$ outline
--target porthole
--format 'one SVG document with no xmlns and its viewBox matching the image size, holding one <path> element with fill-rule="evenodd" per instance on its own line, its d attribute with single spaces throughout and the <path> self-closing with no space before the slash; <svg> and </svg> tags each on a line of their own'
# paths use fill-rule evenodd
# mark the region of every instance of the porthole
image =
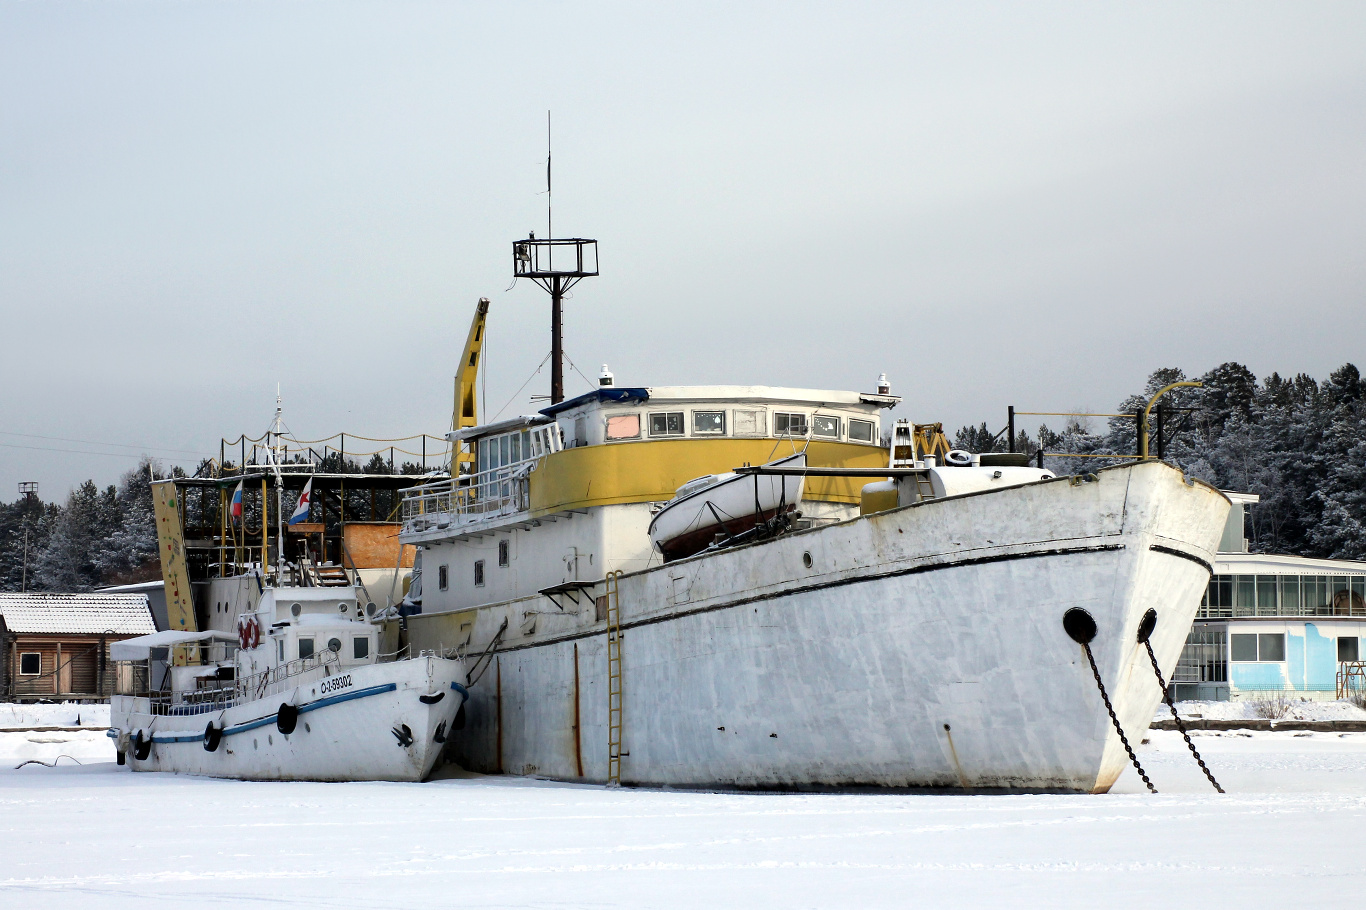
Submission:
<svg viewBox="0 0 1366 910">
<path fill-rule="evenodd" d="M 374 617 L 377 608 L 374 602 L 367 603 L 365 613 L 366 611 L 367 616 Z"/>
<path fill-rule="evenodd" d="M 329 650 L 335 653 L 339 653 L 341 648 L 341 641 L 337 638 L 330 638 L 327 646 Z"/>
<path fill-rule="evenodd" d="M 802 561 L 805 568 L 810 569 L 813 564 L 813 560 L 809 551 L 803 553 L 802 557 Z"/>
<path fill-rule="evenodd" d="M 290 610 L 291 614 L 296 617 L 300 616 L 302 611 L 302 607 L 299 602 L 291 603 Z"/>
<path fill-rule="evenodd" d="M 338 608 L 339 612 L 343 613 L 347 612 L 348 608 L 348 604 L 344 602 L 338 603 Z"/>
</svg>

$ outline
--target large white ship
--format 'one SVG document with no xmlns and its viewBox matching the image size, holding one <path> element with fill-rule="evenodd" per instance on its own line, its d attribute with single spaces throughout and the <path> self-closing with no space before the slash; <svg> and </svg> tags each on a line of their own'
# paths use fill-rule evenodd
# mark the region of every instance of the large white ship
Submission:
<svg viewBox="0 0 1366 910">
<path fill-rule="evenodd" d="M 484 655 L 491 667 L 471 692 L 469 726 L 447 751 L 470 770 L 638 785 L 770 787 L 873 786 L 1105 791 L 1128 762 L 1122 735 L 1140 740 L 1163 694 L 1139 635 L 1142 626 L 1161 672 L 1171 675 L 1203 592 L 1230 504 L 1219 491 L 1154 460 L 1063 479 L 1024 464 L 1021 456 L 949 454 L 936 425 L 886 424 L 883 413 L 900 402 L 883 385 L 874 393 L 731 386 L 619 387 L 604 366 L 601 387 L 528 416 L 476 426 L 472 407 L 457 413 L 451 440 L 463 447 L 467 472 L 405 491 L 402 540 L 422 550 L 421 615 L 409 617 L 406 637 L 412 649 L 454 646 Z M 676 496 L 695 496 L 708 475 L 754 474 L 756 516 L 766 515 L 757 484 L 796 470 L 806 478 L 797 512 L 767 536 L 733 536 L 719 513 L 711 547 L 671 561 L 650 541 L 651 521 Z M 530 240 L 515 245 L 518 275 L 576 277 L 547 267 L 536 245 L 592 242 Z M 803 468 L 761 467 L 798 452 L 806 455 Z M 470 339 L 480 337 L 486 305 L 481 305 Z"/>
</svg>

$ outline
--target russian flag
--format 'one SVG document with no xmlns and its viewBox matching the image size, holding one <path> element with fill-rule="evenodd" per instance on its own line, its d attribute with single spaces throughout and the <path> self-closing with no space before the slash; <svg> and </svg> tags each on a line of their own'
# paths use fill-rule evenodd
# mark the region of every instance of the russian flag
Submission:
<svg viewBox="0 0 1366 910">
<path fill-rule="evenodd" d="M 230 514 L 231 518 L 234 523 L 240 523 L 242 518 L 242 510 L 243 482 L 239 481 L 231 500 L 230 507 Z"/>
<path fill-rule="evenodd" d="M 295 509 L 288 520 L 288 524 L 292 525 L 307 521 L 309 514 L 311 502 L 311 477 L 306 484 L 300 496 Z"/>
</svg>

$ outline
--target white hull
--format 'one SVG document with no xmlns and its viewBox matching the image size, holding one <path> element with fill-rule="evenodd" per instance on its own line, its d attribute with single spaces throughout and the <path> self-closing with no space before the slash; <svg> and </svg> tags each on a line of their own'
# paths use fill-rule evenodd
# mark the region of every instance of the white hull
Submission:
<svg viewBox="0 0 1366 910">
<path fill-rule="evenodd" d="M 621 578 L 623 782 L 648 785 L 770 787 L 907 786 L 1105 791 L 1128 763 L 1080 647 L 1064 634 L 1061 616 L 1072 607 L 1087 609 L 1100 629 L 1091 647 L 1120 721 L 1133 744 L 1140 740 L 1162 696 L 1135 630 L 1147 609 L 1159 615 L 1153 643 L 1162 672 L 1170 677 L 1200 600 L 1229 505 L 1221 493 L 1165 465 L 1150 463 L 1101 471 L 1092 481 L 1068 478 L 915 505 L 757 544 L 698 556 Z M 541 617 L 530 632 L 506 640 L 483 682 L 471 690 L 470 725 L 451 750 L 470 769 L 601 782 L 608 772 L 607 636 L 590 603 L 583 613 Z M 513 629 L 534 600 L 480 608 L 472 648 L 481 649 L 505 616 Z M 428 647 L 420 630 L 440 626 L 413 623 L 414 647 Z"/>
<path fill-rule="evenodd" d="M 430 657 L 349 667 L 325 677 L 320 674 L 276 695 L 221 710 L 177 716 L 151 716 L 147 698 L 113 696 L 110 728 L 133 771 L 165 771 L 252 780 L 361 780 L 420 781 L 430 774 L 443 748 L 443 740 L 461 735 L 452 729 L 457 711 L 466 697 L 462 661 Z M 283 703 L 298 708 L 297 725 L 290 735 L 279 732 L 276 713 Z M 206 750 L 204 742 L 205 727 L 212 722 L 224 731 L 215 752 Z M 153 741 L 148 757 L 137 760 L 132 740 L 138 730 Z M 443 697 L 429 705 L 419 697 L 438 693 Z"/>
</svg>

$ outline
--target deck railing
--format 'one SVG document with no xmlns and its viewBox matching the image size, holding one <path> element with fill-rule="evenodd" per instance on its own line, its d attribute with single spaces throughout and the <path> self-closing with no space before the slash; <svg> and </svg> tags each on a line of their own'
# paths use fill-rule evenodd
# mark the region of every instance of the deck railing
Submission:
<svg viewBox="0 0 1366 910">
<path fill-rule="evenodd" d="M 518 463 L 403 490 L 402 517 L 405 531 L 413 532 L 474 524 L 529 510 L 529 490 L 528 475 L 535 461 L 525 461 Z"/>
<path fill-rule="evenodd" d="M 267 698 L 298 685 L 329 676 L 340 669 L 339 654 L 328 649 L 307 658 L 296 659 L 256 674 L 187 691 L 139 690 L 135 680 L 147 680 L 146 661 L 120 663 L 133 664 L 128 675 L 133 684 L 120 694 L 148 697 L 150 706 L 149 713 L 155 716 L 185 716 L 217 712 L 233 706 Z"/>
</svg>

